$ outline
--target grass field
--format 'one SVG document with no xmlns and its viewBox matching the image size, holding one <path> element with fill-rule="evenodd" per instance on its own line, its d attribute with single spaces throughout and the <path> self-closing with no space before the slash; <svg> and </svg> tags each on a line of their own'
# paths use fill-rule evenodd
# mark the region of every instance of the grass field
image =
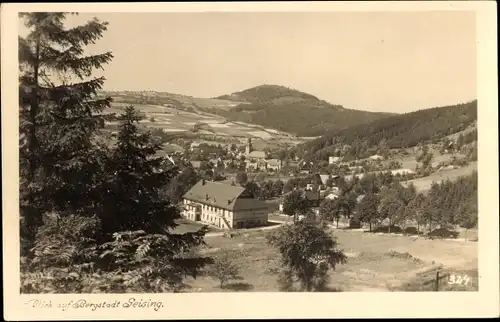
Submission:
<svg viewBox="0 0 500 322">
<path fill-rule="evenodd" d="M 411 152 L 410 155 L 401 157 L 394 157 L 389 159 L 382 162 L 382 164 L 387 165 L 392 161 L 397 161 L 403 163 L 401 168 L 406 169 L 410 169 L 415 170 L 416 165 L 418 164 L 415 159 L 415 155 Z M 442 162 L 447 162 L 451 160 L 453 156 L 452 154 L 442 154 L 435 150 L 430 151 L 433 153 L 432 166 L 435 167 Z M 456 154 L 456 158 L 465 157 L 465 155 Z M 407 150 L 411 151 L 411 149 Z"/>
<path fill-rule="evenodd" d="M 257 126 L 239 122 L 227 122 L 227 120 L 219 116 L 205 113 L 199 113 L 183 111 L 173 108 L 157 105 L 134 104 L 133 106 L 138 110 L 146 114 L 146 118 L 141 122 L 149 128 L 156 128 L 161 129 L 166 132 L 185 132 L 193 130 L 195 125 L 201 123 L 205 124 L 202 133 L 225 137 L 242 138 L 254 138 L 253 144 L 256 149 L 262 149 L 271 145 L 288 144 L 297 144 L 300 140 L 290 134 L 271 129 L 267 129 Z M 128 103 L 113 103 L 111 108 L 107 109 L 105 113 L 118 113 L 122 112 L 124 108 L 130 105 Z M 112 126 L 113 122 L 107 125 Z"/>
<path fill-rule="evenodd" d="M 336 230 L 332 233 L 338 238 L 339 246 L 349 258 L 346 264 L 338 266 L 336 271 L 330 273 L 330 286 L 332 290 L 349 291 L 379 291 L 402 290 L 416 288 L 432 279 L 437 269 L 450 272 L 469 272 L 469 276 L 477 276 L 477 248 L 477 243 L 442 240 L 436 240 L 416 239 L 411 237 L 394 235 L 365 233 L 359 231 L 345 230 Z M 207 247 L 200 251 L 211 256 L 216 256 L 224 251 L 233 253 L 235 263 L 239 268 L 243 280 L 228 284 L 224 289 L 220 289 L 217 281 L 208 276 L 202 276 L 196 279 L 189 279 L 190 292 L 272 291 L 279 291 L 276 280 L 280 264 L 279 255 L 276 250 L 268 246 L 265 239 L 266 231 L 253 231 L 243 232 L 232 238 L 218 236 L 206 237 Z"/>
<path fill-rule="evenodd" d="M 468 175 L 477 170 L 477 162 L 471 162 L 468 166 L 456 169 L 447 170 L 439 171 L 434 173 L 429 176 L 412 180 L 408 180 L 406 184 L 413 183 L 418 191 L 426 191 L 430 189 L 432 182 L 440 182 L 447 179 L 453 180 L 459 178 L 457 177 Z"/>
</svg>

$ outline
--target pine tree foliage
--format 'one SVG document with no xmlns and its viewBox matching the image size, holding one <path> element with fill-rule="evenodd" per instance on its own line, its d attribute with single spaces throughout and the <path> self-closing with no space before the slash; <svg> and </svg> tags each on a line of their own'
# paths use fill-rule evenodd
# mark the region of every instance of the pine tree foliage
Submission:
<svg viewBox="0 0 500 322">
<path fill-rule="evenodd" d="M 120 117 L 118 140 L 115 146 L 111 148 L 110 154 L 105 169 L 106 176 L 102 196 L 102 213 L 104 229 L 110 232 L 144 230 L 149 233 L 158 233 L 175 226 L 174 220 L 180 218 L 179 208 L 163 195 L 162 190 L 178 173 L 178 169 L 168 167 L 166 158 L 155 156 L 162 147 L 152 139 L 150 132 L 141 133 L 137 126 L 141 118 L 135 109 L 130 105 Z"/>
<path fill-rule="evenodd" d="M 164 159 L 156 156 L 161 146 L 147 133 L 140 133 L 136 124 L 141 119 L 132 106 L 119 118 L 121 122 L 117 144 L 108 148 L 99 136 L 105 118 L 101 113 L 112 101 L 108 98 L 100 98 L 97 94 L 104 82 L 104 78 L 92 78 L 92 72 L 111 61 L 112 53 L 84 56 L 84 47 L 98 40 L 108 24 L 95 19 L 81 26 L 67 29 L 63 26 L 67 13 L 30 13 L 20 15 L 30 32 L 27 38 L 19 38 L 20 90 L 21 238 L 22 244 L 21 293 L 127 292 L 148 292 L 177 291 L 184 286 L 182 281 L 187 274 L 195 278 L 200 270 L 210 259 L 196 255 L 192 250 L 203 243 L 206 227 L 192 233 L 174 234 L 175 220 L 180 217 L 180 209 L 162 193 L 179 171 Z"/>
<path fill-rule="evenodd" d="M 63 216 L 53 213 L 43 215 L 43 223 L 37 231 L 34 246 L 31 250 L 32 258 L 28 260 L 21 256 L 21 293 L 66 293 L 91 291 L 87 287 L 91 285 L 89 278 L 98 270 L 97 258 L 99 251 L 97 247 L 97 240 L 101 234 L 101 222 L 97 216 L 87 217 L 72 214 Z"/>
<path fill-rule="evenodd" d="M 115 275 L 117 281 L 130 289 L 141 290 L 152 292 L 163 292 L 180 291 L 185 287 L 183 280 L 187 275 L 196 278 L 203 266 L 212 262 L 210 258 L 192 256 L 190 250 L 197 246 L 204 245 L 203 237 L 206 232 L 204 228 L 196 232 L 179 235 L 173 234 L 147 234 L 144 230 L 113 233 L 113 240 L 99 246 L 100 252 L 100 259 L 104 260 L 107 267 L 107 274 Z"/>
<path fill-rule="evenodd" d="M 94 138 L 102 124 L 100 112 L 110 104 L 111 98 L 97 98 L 97 93 L 102 87 L 105 78 L 91 78 L 92 72 L 110 62 L 113 56 L 110 52 L 96 55 L 84 56 L 84 47 L 100 39 L 108 24 L 95 19 L 81 26 L 65 29 L 64 22 L 68 13 L 37 13 L 22 13 L 20 17 L 30 32 L 26 38 L 19 37 L 19 59 L 20 77 L 19 81 L 20 133 L 26 143 L 20 147 L 21 211 L 23 218 L 23 235 L 34 236 L 37 226 L 41 225 L 42 212 L 51 211 L 78 213 L 86 209 L 95 184 L 95 176 L 99 174 L 100 154 L 95 152 Z"/>
<path fill-rule="evenodd" d="M 169 199 L 164 197 L 163 190 L 178 173 L 178 168 L 166 166 L 168 161 L 163 157 L 156 156 L 161 146 L 153 140 L 149 132 L 140 133 L 137 125 L 141 118 L 133 107 L 129 106 L 121 116 L 117 144 L 111 150 L 106 172 L 108 176 L 103 193 L 102 218 L 105 231 L 114 232 L 113 241 L 103 244 L 100 248 L 104 251 L 100 257 L 109 259 L 111 271 L 120 271 L 126 268 L 129 276 L 136 276 L 131 281 L 127 280 L 125 284 L 148 283 L 152 280 L 159 281 L 153 290 L 158 291 L 165 290 L 167 286 L 176 291 L 182 286 L 182 277 L 187 274 L 196 278 L 198 270 L 208 263 L 208 259 L 200 257 L 183 258 L 181 254 L 188 253 L 191 249 L 203 244 L 203 237 L 207 231 L 206 226 L 194 233 L 176 234 L 171 233 L 171 229 L 177 226 L 175 220 L 180 218 L 180 208 Z"/>
</svg>

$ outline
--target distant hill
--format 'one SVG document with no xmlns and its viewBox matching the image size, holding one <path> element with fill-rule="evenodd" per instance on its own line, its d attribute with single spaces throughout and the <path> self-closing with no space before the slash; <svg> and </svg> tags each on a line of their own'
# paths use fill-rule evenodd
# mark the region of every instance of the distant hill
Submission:
<svg viewBox="0 0 500 322">
<path fill-rule="evenodd" d="M 337 130 L 350 126 L 364 123 L 394 115 L 389 113 L 377 113 L 347 109 L 340 105 L 333 105 L 312 95 L 282 86 L 276 85 L 261 85 L 243 91 L 217 97 L 214 99 L 243 102 L 234 107 L 224 110 L 217 110 L 216 113 L 231 120 L 255 124 L 295 134 L 299 136 L 319 136 L 330 130 Z"/>
<path fill-rule="evenodd" d="M 229 95 L 224 95 L 214 98 L 217 99 L 246 102 L 253 103 L 258 103 L 267 102 L 284 98 L 294 99 L 301 100 L 314 100 L 318 101 L 319 99 L 312 95 L 282 86 L 276 85 L 261 85 L 248 89 L 244 90 L 240 92 L 236 92 Z"/>
<path fill-rule="evenodd" d="M 466 103 L 426 109 L 385 118 L 373 121 L 367 124 L 351 126 L 345 129 L 331 131 L 319 138 L 310 141 L 305 144 L 297 146 L 296 151 L 299 155 L 303 155 L 317 159 L 324 159 L 331 155 L 339 154 L 340 149 L 351 156 L 364 157 L 381 149 L 408 148 L 416 145 L 422 142 L 438 140 L 454 133 L 462 131 L 477 121 L 477 100 Z"/>
</svg>

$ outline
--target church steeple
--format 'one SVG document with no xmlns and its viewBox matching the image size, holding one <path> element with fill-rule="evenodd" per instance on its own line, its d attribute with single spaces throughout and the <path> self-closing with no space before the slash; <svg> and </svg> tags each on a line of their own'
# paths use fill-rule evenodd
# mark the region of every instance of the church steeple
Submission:
<svg viewBox="0 0 500 322">
<path fill-rule="evenodd" d="M 246 148 L 245 150 L 247 156 L 249 154 L 252 152 L 252 147 L 251 138 L 248 138 Z"/>
</svg>

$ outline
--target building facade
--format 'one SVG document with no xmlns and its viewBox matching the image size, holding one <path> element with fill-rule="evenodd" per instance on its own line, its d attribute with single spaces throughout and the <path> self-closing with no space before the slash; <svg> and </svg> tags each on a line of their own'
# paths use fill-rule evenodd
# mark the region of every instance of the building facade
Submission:
<svg viewBox="0 0 500 322">
<path fill-rule="evenodd" d="M 182 215 L 189 220 L 203 222 L 217 227 L 223 229 L 233 229 L 248 228 L 267 225 L 268 219 L 268 205 L 261 201 L 253 198 L 244 187 L 217 182 L 201 180 L 186 193 L 183 198 L 183 208 Z"/>
<path fill-rule="evenodd" d="M 266 162 L 266 167 L 268 171 L 278 172 L 281 171 L 282 167 L 282 161 L 279 159 L 267 159 Z"/>
</svg>

